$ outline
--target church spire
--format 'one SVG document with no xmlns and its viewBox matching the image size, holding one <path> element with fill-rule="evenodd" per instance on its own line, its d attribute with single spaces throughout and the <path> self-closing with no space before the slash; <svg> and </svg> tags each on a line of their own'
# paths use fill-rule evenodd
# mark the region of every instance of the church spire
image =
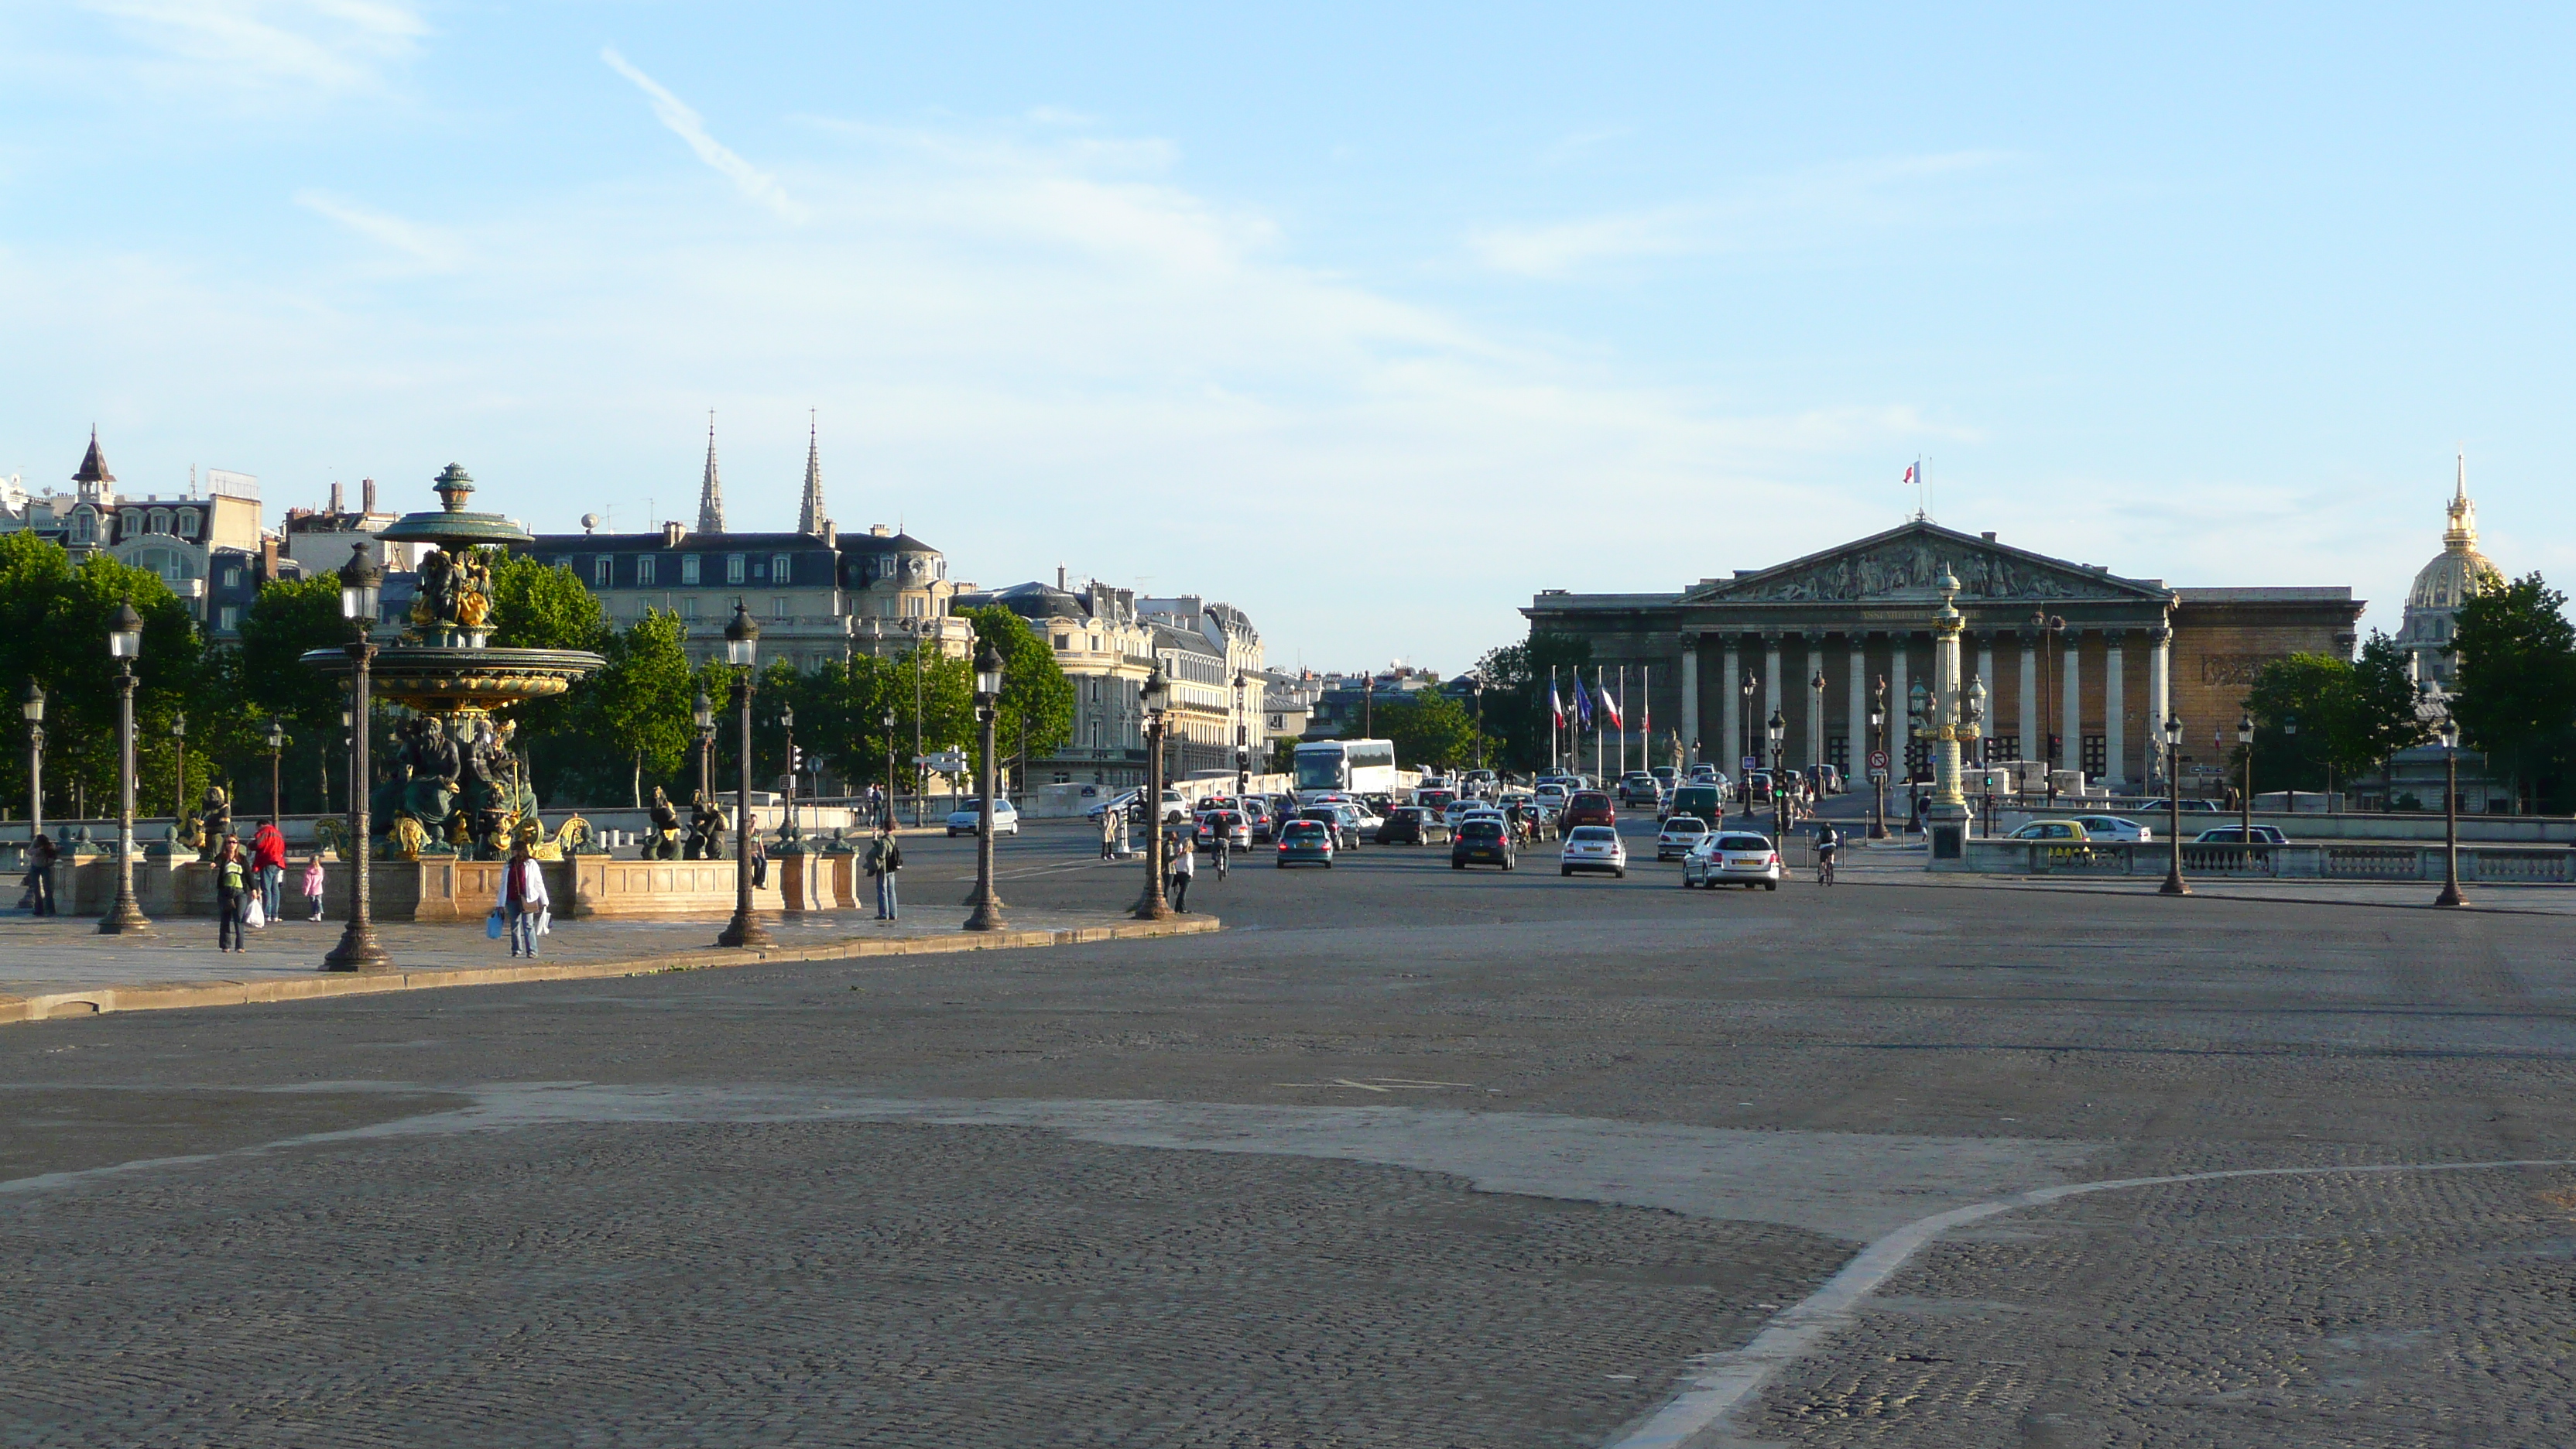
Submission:
<svg viewBox="0 0 2576 1449">
<path fill-rule="evenodd" d="M 714 412 L 710 410 L 709 439 L 696 531 L 703 534 L 720 534 L 726 532 L 720 486 L 714 427 Z"/>
<path fill-rule="evenodd" d="M 94 425 L 86 454 L 73 479 L 79 486 L 80 495 L 90 497 L 104 497 L 106 486 L 117 481 L 105 464 Z"/>
<path fill-rule="evenodd" d="M 2445 549 L 2451 552 L 2473 552 L 2476 541 L 2474 505 L 2465 491 L 2465 456 L 2463 450 L 2457 457 L 2456 469 L 2455 496 L 2448 506 L 2449 524 L 2444 537 Z"/>
<path fill-rule="evenodd" d="M 803 500 L 800 513 L 799 530 L 802 534 L 818 537 L 823 536 L 827 523 L 819 466 L 818 424 L 813 413 L 809 409 L 809 453 L 804 482 Z"/>
</svg>

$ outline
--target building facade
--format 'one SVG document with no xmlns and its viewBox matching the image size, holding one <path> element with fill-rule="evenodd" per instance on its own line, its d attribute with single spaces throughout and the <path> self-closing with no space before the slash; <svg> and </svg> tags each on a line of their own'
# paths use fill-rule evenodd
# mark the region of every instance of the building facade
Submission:
<svg viewBox="0 0 2576 1449">
<path fill-rule="evenodd" d="M 1141 689 L 1154 668 L 1153 627 L 1140 616 L 1134 592 L 1091 582 L 1074 589 L 1060 573 L 1056 586 L 1033 581 L 995 590 L 960 593 L 954 603 L 960 609 L 1002 606 L 1021 616 L 1050 649 L 1075 692 L 1068 740 L 1052 753 L 1032 756 L 1027 765 L 1027 784 L 1083 783 L 1126 789 L 1144 782 L 1146 755 L 1142 733 Z"/>
<path fill-rule="evenodd" d="M 68 494 L 21 495 L 17 508 L 0 511 L 0 532 L 28 531 L 63 545 L 76 559 L 96 551 L 162 578 L 209 632 L 221 638 L 235 631 L 240 612 L 262 581 L 282 575 L 274 547 L 265 547 L 256 479 L 241 474 L 211 473 L 212 488 L 201 496 L 193 485 L 185 496 L 120 495 L 94 432 Z"/>
<path fill-rule="evenodd" d="M 1603 594 L 1541 593 L 1524 612 L 1534 630 L 1587 640 L 1594 660 L 1635 680 L 1651 665 L 1650 693 L 1624 698 L 1632 731 L 1648 705 L 1659 729 L 1677 728 L 1690 758 L 1717 761 L 1732 774 L 1744 754 L 1768 755 L 1764 726 L 1775 711 L 1783 718 L 1785 764 L 1828 763 L 1854 773 L 1867 769 L 1873 704 L 1886 700 L 1888 750 L 1899 773 L 1926 769 L 1925 747 L 1903 737 L 1910 688 L 1932 680 L 1933 582 L 1946 565 L 1962 583 L 1957 606 L 1967 620 L 1962 667 L 1989 692 L 1983 759 L 2040 759 L 2055 734 L 2057 763 L 2117 788 L 2141 789 L 2160 777 L 2153 725 L 2175 712 L 2185 721 L 2187 770 L 2216 733 L 2230 744 L 2251 680 L 2263 664 L 2299 651 L 2350 656 L 2361 605 L 2346 588 L 2169 589 L 2159 580 L 2115 576 L 2106 567 L 2060 560 L 1920 520 L 1771 568 L 1744 570 L 1672 593 Z M 1641 760 L 1646 742 L 1632 737 L 1628 759 Z"/>
<path fill-rule="evenodd" d="M 2465 490 L 2465 456 L 2458 460 L 2454 496 L 2448 506 L 2448 525 L 2443 536 L 2443 551 L 2417 573 L 2408 595 L 2398 639 L 2416 679 L 2449 687 L 2455 682 L 2455 665 L 2450 651 L 2459 609 L 2471 594 L 2502 582 L 2502 573 L 2478 550 L 2474 507 Z"/>
</svg>

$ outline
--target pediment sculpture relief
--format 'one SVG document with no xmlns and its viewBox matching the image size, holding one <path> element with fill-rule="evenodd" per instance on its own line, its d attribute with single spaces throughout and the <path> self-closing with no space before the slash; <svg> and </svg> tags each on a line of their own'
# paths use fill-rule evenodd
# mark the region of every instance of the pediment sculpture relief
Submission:
<svg viewBox="0 0 2576 1449">
<path fill-rule="evenodd" d="M 1712 590 L 1710 597 L 1750 601 L 1854 600 L 1931 589 L 1945 562 L 1959 579 L 1962 599 L 2056 599 L 2108 594 L 2112 590 L 2084 587 L 2083 579 L 1995 552 L 1944 548 L 1927 539 L 1902 540 L 1832 559 L 1814 567 L 1778 577 Z"/>
</svg>

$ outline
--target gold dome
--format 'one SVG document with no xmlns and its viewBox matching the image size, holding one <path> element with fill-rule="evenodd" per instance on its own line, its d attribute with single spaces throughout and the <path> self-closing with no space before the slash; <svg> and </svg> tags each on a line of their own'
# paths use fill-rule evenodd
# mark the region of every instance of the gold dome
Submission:
<svg viewBox="0 0 2576 1449">
<path fill-rule="evenodd" d="M 2419 571 L 2408 594 L 2406 610 L 2456 610 L 2470 595 L 2502 582 L 2501 572 L 2477 549 L 2473 504 L 2466 493 L 2464 457 L 2460 463 L 2454 498 L 2448 506 L 2449 524 L 2444 535 L 2444 551 Z"/>
</svg>

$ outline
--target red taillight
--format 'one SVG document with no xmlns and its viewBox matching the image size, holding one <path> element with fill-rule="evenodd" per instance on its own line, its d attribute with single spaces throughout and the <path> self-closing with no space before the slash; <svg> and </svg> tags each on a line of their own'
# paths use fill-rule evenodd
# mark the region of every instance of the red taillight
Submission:
<svg viewBox="0 0 2576 1449">
<path fill-rule="evenodd" d="M 1777 853 L 1773 851 L 1768 858 L 1768 864 L 1776 866 L 1780 863 Z"/>
</svg>

